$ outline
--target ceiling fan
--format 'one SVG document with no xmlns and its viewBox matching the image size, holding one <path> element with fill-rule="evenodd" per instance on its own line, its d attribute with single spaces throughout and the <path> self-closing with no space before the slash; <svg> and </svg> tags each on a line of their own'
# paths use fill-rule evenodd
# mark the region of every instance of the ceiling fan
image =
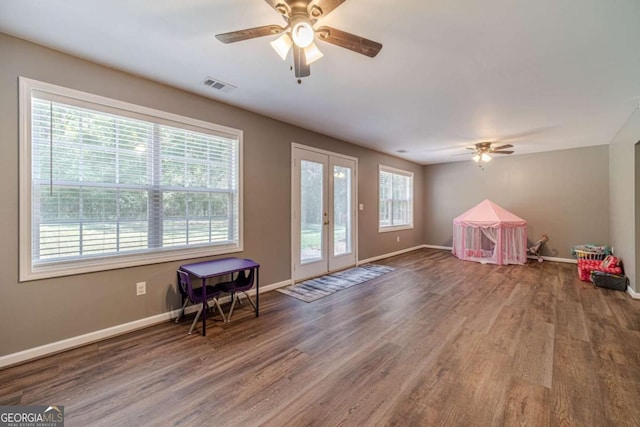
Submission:
<svg viewBox="0 0 640 427">
<path fill-rule="evenodd" d="M 249 39 L 272 35 L 283 34 L 278 38 L 270 43 L 283 60 L 287 58 L 289 50 L 293 47 L 293 60 L 296 77 L 301 84 L 300 78 L 310 76 L 310 64 L 321 58 L 323 55 L 314 43 L 316 39 L 345 48 L 370 57 L 375 57 L 383 47 L 380 43 L 327 26 L 313 28 L 317 22 L 347 0 L 264 0 L 278 12 L 286 22 L 287 26 L 268 25 L 220 34 L 214 36 L 223 43 L 232 43 Z"/>
<path fill-rule="evenodd" d="M 475 147 L 465 147 L 469 150 L 472 150 L 474 155 L 472 159 L 476 162 L 487 162 L 492 159 L 491 154 L 512 154 L 515 152 L 511 150 L 504 150 L 514 146 L 510 144 L 506 144 L 495 147 L 492 147 L 492 142 L 481 142 L 475 144 Z M 472 154 L 470 153 L 464 153 L 467 154 Z"/>
</svg>

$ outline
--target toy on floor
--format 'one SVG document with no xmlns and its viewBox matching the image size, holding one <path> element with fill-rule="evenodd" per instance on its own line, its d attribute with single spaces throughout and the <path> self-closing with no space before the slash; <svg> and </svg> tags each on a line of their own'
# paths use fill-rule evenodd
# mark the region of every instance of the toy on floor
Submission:
<svg viewBox="0 0 640 427">
<path fill-rule="evenodd" d="M 612 255 L 608 255 L 602 260 L 578 259 L 578 271 L 580 279 L 584 281 L 591 281 L 591 273 L 594 271 L 598 271 L 615 275 L 620 275 L 623 273 L 621 264 L 618 258 Z"/>
<path fill-rule="evenodd" d="M 533 244 L 533 246 L 528 249 L 528 252 L 533 256 L 537 257 L 538 261 L 539 262 L 543 262 L 542 253 L 542 249 L 545 242 L 548 241 L 548 236 L 544 233 L 541 238 Z"/>
</svg>

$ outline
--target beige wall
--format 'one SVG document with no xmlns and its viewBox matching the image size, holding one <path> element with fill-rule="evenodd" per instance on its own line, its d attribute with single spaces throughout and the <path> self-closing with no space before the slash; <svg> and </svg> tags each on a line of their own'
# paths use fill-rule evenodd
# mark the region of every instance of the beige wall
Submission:
<svg viewBox="0 0 640 427">
<path fill-rule="evenodd" d="M 181 261 L 22 283 L 18 283 L 18 248 L 18 232 L 18 75 L 244 130 L 244 209 L 245 252 L 233 255 L 255 258 L 261 264 L 261 282 L 263 286 L 290 279 L 290 158 L 292 141 L 356 157 L 359 161 L 358 200 L 366 206 L 359 214 L 359 259 L 365 259 L 422 244 L 424 235 L 423 218 L 423 166 L 375 152 L 176 89 L 79 59 L 8 36 L 0 34 L 0 193 L 3 201 L 0 206 L 0 303 L 0 356 L 156 315 L 176 308 L 180 302 L 175 289 L 175 270 Z M 378 163 L 414 171 L 416 201 L 414 230 L 380 234 L 377 230 L 377 173 Z M 135 297 L 135 283 L 139 281 L 147 281 L 147 295 Z"/>
<path fill-rule="evenodd" d="M 640 229 L 640 210 L 638 193 L 640 189 L 637 184 L 640 172 L 636 158 L 636 145 L 640 140 L 640 108 L 635 110 L 615 137 L 609 147 L 610 191 L 609 207 L 611 240 L 615 250 L 615 254 L 623 260 L 626 274 L 629 277 L 632 289 L 636 292 L 639 290 L 636 281 L 636 268 L 640 254 L 640 240 L 636 236 Z"/>
<path fill-rule="evenodd" d="M 528 235 L 530 241 L 536 241 L 544 233 L 549 237 L 544 255 L 563 258 L 571 258 L 570 250 L 573 245 L 584 243 L 609 243 L 608 178 L 608 146 L 602 146 L 507 157 L 496 157 L 481 170 L 473 161 L 425 166 L 425 242 L 432 245 L 452 246 L 452 219 L 487 198 L 528 221 Z"/>
</svg>

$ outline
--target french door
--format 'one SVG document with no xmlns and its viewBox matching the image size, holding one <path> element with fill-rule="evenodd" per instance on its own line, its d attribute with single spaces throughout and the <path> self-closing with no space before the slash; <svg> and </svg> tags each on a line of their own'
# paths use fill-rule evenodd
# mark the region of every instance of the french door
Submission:
<svg viewBox="0 0 640 427">
<path fill-rule="evenodd" d="M 356 233 L 357 229 L 356 200 L 356 179 L 357 159 L 294 144 L 292 150 L 293 171 L 292 218 L 293 280 L 297 281 L 356 265 Z"/>
</svg>

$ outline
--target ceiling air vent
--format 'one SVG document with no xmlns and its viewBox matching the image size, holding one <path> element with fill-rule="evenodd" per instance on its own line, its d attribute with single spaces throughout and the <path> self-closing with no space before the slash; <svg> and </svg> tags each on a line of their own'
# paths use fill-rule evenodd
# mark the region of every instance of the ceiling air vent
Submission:
<svg viewBox="0 0 640 427">
<path fill-rule="evenodd" d="M 231 91 L 237 87 L 234 86 L 229 84 L 213 78 L 209 77 L 207 77 L 202 83 L 206 86 L 207 86 L 218 91 L 227 93 Z"/>
</svg>

